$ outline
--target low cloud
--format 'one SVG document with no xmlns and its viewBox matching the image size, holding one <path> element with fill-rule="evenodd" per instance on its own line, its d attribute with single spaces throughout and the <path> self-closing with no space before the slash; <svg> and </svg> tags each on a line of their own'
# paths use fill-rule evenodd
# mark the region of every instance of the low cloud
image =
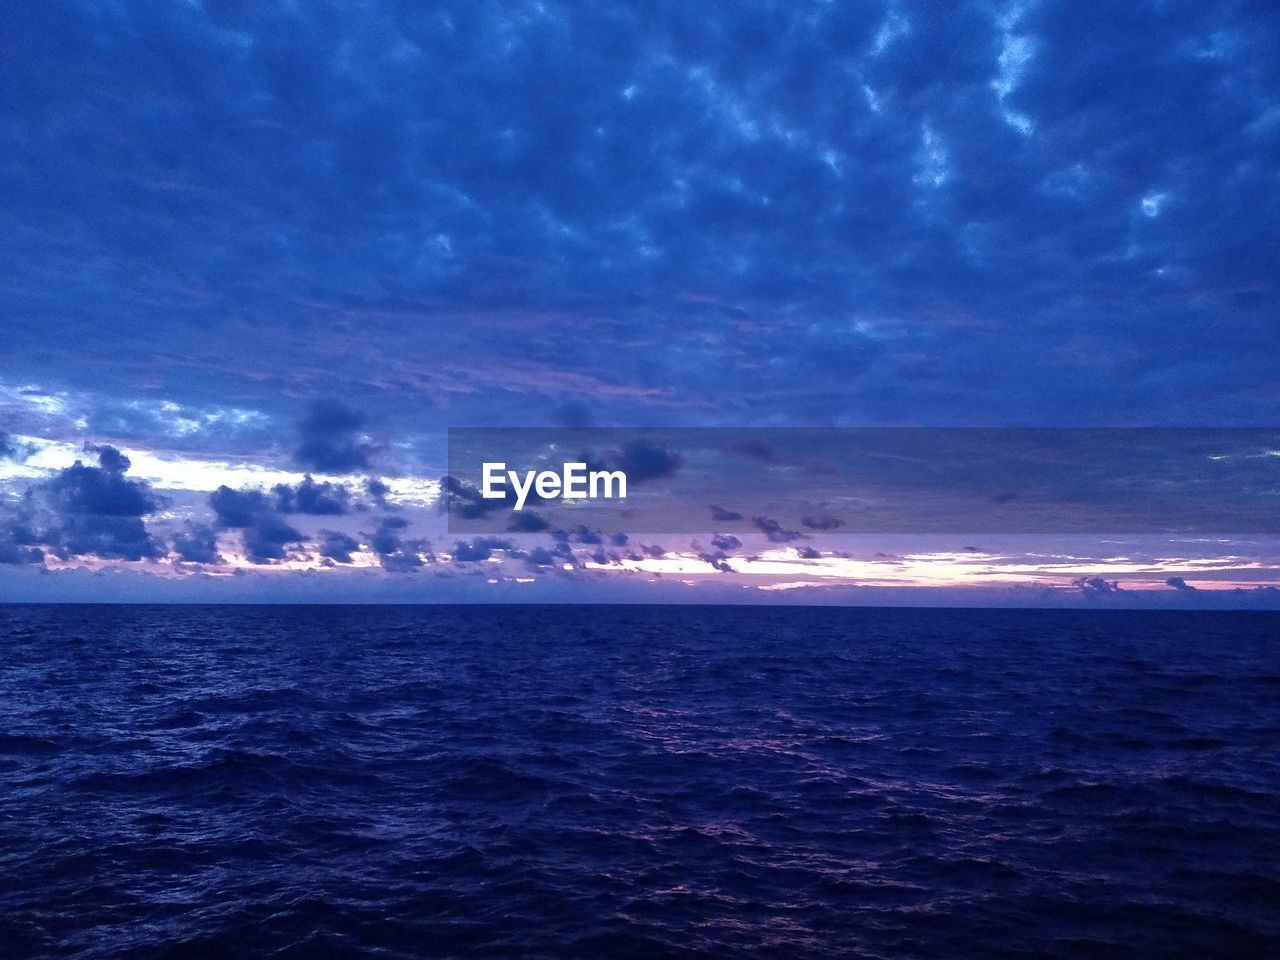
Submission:
<svg viewBox="0 0 1280 960">
<path fill-rule="evenodd" d="M 242 541 L 246 556 L 253 562 L 274 562 L 287 558 L 286 546 L 299 544 L 304 536 L 285 520 L 279 511 L 276 499 L 268 496 L 261 490 L 251 489 L 236 490 L 223 485 L 210 494 L 209 505 L 214 511 L 218 527 L 225 529 L 238 529 L 242 531 Z"/>
<path fill-rule="evenodd" d="M 477 537 L 470 541 L 457 541 L 452 552 L 452 559 L 456 562 L 480 562 L 490 559 L 495 550 L 511 550 L 514 546 L 510 541 L 491 537 Z"/>
<path fill-rule="evenodd" d="M 300 441 L 293 458 L 302 466 L 322 472 L 341 472 L 369 469 L 376 447 L 360 433 L 367 424 L 368 418 L 364 413 L 339 401 L 329 400 L 314 403 L 298 425 Z"/>
<path fill-rule="evenodd" d="M 351 491 L 343 484 L 328 482 L 317 482 L 308 473 L 302 482 L 295 486 L 280 483 L 272 488 L 278 510 L 282 513 L 337 516 L 349 513 L 353 502 Z"/>
<path fill-rule="evenodd" d="M 148 532 L 143 518 L 157 511 L 165 502 L 144 481 L 127 477 L 131 460 L 112 446 L 85 447 L 97 456 L 98 466 L 88 466 L 79 460 L 28 489 L 20 503 L 16 521 L 11 524 L 5 539 L 15 547 L 6 552 L 32 563 L 30 548 L 44 547 L 63 560 L 79 555 L 133 561 L 163 557 L 167 550 Z"/>
<path fill-rule="evenodd" d="M 175 534 L 172 539 L 172 548 L 178 559 L 183 562 L 207 564 L 220 564 L 225 561 L 218 551 L 216 531 L 209 525 L 192 523 L 188 521 L 183 532 Z"/>
<path fill-rule="evenodd" d="M 822 514 L 816 515 L 808 515 L 801 518 L 802 525 L 810 529 L 824 531 L 836 529 L 844 525 L 844 520 L 833 516 Z"/>
<path fill-rule="evenodd" d="M 360 549 L 360 544 L 356 539 L 344 533 L 328 530 L 320 530 L 319 550 L 322 557 L 343 564 L 349 564 L 353 562 L 352 554 Z"/>
<path fill-rule="evenodd" d="M 745 519 L 743 514 L 725 509 L 716 505 L 711 505 L 709 509 L 711 517 L 714 521 L 728 523 L 741 521 Z"/>
<path fill-rule="evenodd" d="M 1087 595 L 1108 595 L 1122 592 L 1118 581 L 1108 581 L 1099 576 L 1081 577 L 1072 581 L 1073 585 Z"/>
<path fill-rule="evenodd" d="M 431 552 L 430 544 L 426 540 L 405 538 L 402 534 L 410 525 L 409 521 L 402 517 L 387 517 L 382 519 L 370 538 L 370 547 L 378 555 L 380 563 L 384 569 L 394 572 L 406 572 L 418 569 L 424 565 L 423 554 L 430 561 L 434 562 L 434 556 Z"/>
<path fill-rule="evenodd" d="M 780 543 L 792 542 L 799 539 L 806 539 L 807 535 L 798 531 L 784 529 L 777 521 L 766 517 L 758 516 L 753 518 L 753 522 L 757 529 L 766 536 L 769 542 Z"/>
</svg>

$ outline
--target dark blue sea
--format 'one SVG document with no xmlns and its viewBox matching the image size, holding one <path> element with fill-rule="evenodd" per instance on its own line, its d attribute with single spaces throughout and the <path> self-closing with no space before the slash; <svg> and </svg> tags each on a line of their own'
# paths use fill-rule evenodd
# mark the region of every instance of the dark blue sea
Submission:
<svg viewBox="0 0 1280 960">
<path fill-rule="evenodd" d="M 1280 957 L 1280 614 L 692 607 L 330 607 L 0 606 L 0 958 L 282 957 L 809 958 L 850 957 Z"/>
</svg>

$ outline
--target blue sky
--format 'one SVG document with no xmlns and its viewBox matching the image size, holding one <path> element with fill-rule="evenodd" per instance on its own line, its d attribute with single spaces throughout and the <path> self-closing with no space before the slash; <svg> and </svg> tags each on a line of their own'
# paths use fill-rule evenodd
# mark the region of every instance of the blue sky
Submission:
<svg viewBox="0 0 1280 960">
<path fill-rule="evenodd" d="M 1275 278 L 1280 275 L 1280 16 L 1270 3 L 579 3 L 61 3 L 19 4 L 0 35 L 0 432 L 0 592 L 55 600 L 110 595 L 183 598 L 628 598 L 739 595 L 782 582 L 804 597 L 820 589 L 1056 589 L 1090 598 L 1089 578 L 1185 595 L 1166 580 L 1257 588 L 1278 582 L 1275 542 L 1178 545 L 885 544 L 841 539 L 763 561 L 785 571 L 725 574 L 702 561 L 687 536 L 641 564 L 542 535 L 474 562 L 444 530 L 435 505 L 447 426 L 1274 425 L 1280 402 Z M 873 565 L 877 554 L 930 557 L 941 580 L 866 567 L 814 574 L 839 549 Z M 210 498 L 221 485 L 258 505 L 234 527 Z M 563 563 L 530 564 L 539 547 Z"/>
</svg>

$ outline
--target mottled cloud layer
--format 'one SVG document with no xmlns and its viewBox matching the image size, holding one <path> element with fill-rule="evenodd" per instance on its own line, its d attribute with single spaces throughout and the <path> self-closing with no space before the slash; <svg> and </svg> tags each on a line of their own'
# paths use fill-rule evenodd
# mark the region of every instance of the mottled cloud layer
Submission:
<svg viewBox="0 0 1280 960">
<path fill-rule="evenodd" d="M 1280 21 L 1265 3 L 739 3 L 711 10 L 691 4 L 459 3 L 442 5 L 110 4 L 54 0 L 13 11 L 0 76 L 6 118 L 0 229 L 0 295 L 5 301 L 8 374 L 65 386 L 288 414 L 281 395 L 341 397 L 423 424 L 550 421 L 730 423 L 967 422 L 1262 422 L 1275 410 L 1277 195 Z M 321 409 L 296 456 L 312 469 L 365 465 L 371 449 L 327 431 L 361 426 Z M 143 413 L 113 415 L 122 433 Z"/>
</svg>

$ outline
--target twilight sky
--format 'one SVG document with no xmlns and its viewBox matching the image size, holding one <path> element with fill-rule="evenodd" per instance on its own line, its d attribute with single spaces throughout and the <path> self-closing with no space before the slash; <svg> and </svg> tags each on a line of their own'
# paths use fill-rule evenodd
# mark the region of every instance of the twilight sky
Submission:
<svg viewBox="0 0 1280 960">
<path fill-rule="evenodd" d="M 760 599 L 1121 603 L 1140 590 L 1177 602 L 1274 603 L 1280 578 L 1277 538 L 861 537 L 812 531 L 802 543 L 708 528 L 704 536 L 622 538 L 623 530 L 547 531 L 486 539 L 448 535 L 438 508 L 447 426 L 1273 426 L 1279 421 L 1280 17 L 1273 2 L 1037 3 L 554 3 L 46 2 L 15 5 L 0 36 L 0 599 Z"/>
</svg>

